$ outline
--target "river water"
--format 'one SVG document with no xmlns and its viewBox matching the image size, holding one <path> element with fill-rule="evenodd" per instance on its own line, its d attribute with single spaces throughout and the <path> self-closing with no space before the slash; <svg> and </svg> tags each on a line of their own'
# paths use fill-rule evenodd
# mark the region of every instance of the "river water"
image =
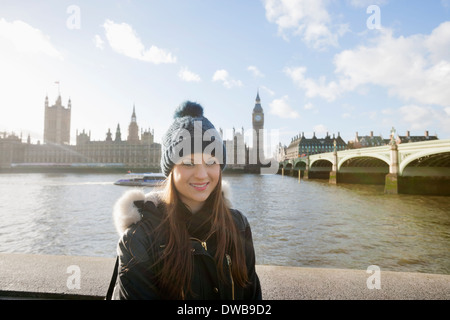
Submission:
<svg viewBox="0 0 450 320">
<path fill-rule="evenodd" d="M 252 227 L 257 264 L 309 267 L 365 269 L 370 265 L 377 265 L 383 270 L 450 274 L 450 197 L 406 195 L 384 195 L 382 186 L 341 184 L 336 186 L 320 180 L 310 180 L 298 182 L 297 178 L 274 175 L 225 175 L 224 179 L 230 183 L 234 207 L 246 215 Z M 0 174 L 0 252 L 42 254 L 114 257 L 118 236 L 113 225 L 111 213 L 114 202 L 130 187 L 120 187 L 112 184 L 123 176 L 114 174 Z"/>
</svg>

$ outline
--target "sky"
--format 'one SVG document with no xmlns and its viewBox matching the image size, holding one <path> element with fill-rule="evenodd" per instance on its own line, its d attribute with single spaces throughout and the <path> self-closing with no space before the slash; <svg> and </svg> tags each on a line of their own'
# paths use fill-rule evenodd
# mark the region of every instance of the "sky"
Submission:
<svg viewBox="0 0 450 320">
<path fill-rule="evenodd" d="M 293 137 L 302 133 L 309 139 L 314 133 L 318 138 L 339 133 L 346 142 L 354 139 L 356 132 L 363 135 L 375 134 L 388 138 L 392 127 L 400 134 L 423 135 L 426 130 L 442 139 L 450 138 L 450 0 L 164 0 L 134 1 L 130 0 L 64 1 L 1 0 L 0 5 L 0 131 L 31 137 L 32 143 L 43 140 L 45 96 L 53 104 L 60 93 L 64 105 L 72 100 L 71 141 L 75 145 L 77 131 L 91 132 L 91 140 L 105 140 L 108 129 L 114 132 L 119 123 L 125 140 L 134 105 L 139 128 L 153 130 L 158 143 L 172 121 L 174 109 L 185 100 L 196 101 L 204 107 L 204 115 L 227 135 L 235 128 L 247 132 L 252 128 L 251 114 L 259 91 L 270 143 L 288 145 Z"/>
</svg>

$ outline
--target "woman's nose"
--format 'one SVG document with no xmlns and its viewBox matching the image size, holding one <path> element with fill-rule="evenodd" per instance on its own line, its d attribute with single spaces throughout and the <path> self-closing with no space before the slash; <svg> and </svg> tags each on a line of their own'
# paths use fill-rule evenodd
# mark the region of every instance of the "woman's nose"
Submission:
<svg viewBox="0 0 450 320">
<path fill-rule="evenodd" d="M 201 164 L 196 164 L 195 167 L 195 177 L 199 179 L 202 179 L 207 177 L 208 176 L 207 171 L 206 165 L 203 163 Z"/>
</svg>

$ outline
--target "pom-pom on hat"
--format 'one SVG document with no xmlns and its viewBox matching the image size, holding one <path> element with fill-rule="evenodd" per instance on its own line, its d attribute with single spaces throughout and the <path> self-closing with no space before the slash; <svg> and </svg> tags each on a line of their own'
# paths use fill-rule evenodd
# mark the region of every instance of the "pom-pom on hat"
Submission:
<svg viewBox="0 0 450 320">
<path fill-rule="evenodd" d="M 167 178 L 174 165 L 180 161 L 184 157 L 196 153 L 207 153 L 217 158 L 223 171 L 226 164 L 226 150 L 221 136 L 214 126 L 207 118 L 203 116 L 203 107 L 197 103 L 189 101 L 185 101 L 174 111 L 174 121 L 169 128 L 163 137 L 162 142 L 161 170 Z"/>
<path fill-rule="evenodd" d="M 183 103 L 175 110 L 174 115 L 174 119 L 175 119 L 187 116 L 198 118 L 199 117 L 203 117 L 203 110 L 202 106 L 196 103 L 188 101 L 187 101 Z"/>
</svg>

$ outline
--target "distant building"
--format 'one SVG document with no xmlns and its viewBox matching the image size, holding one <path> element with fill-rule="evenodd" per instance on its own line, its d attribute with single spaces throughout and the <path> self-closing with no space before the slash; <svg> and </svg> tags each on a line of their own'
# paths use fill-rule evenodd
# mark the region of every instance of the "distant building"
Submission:
<svg viewBox="0 0 450 320">
<path fill-rule="evenodd" d="M 433 136 L 430 136 L 428 131 L 425 131 L 424 135 L 422 136 L 412 136 L 410 135 L 410 131 L 407 131 L 405 136 L 401 136 L 399 135 L 397 139 L 397 144 L 404 143 L 418 142 L 425 141 L 434 140 L 438 140 L 438 139 L 437 135 Z"/>
<path fill-rule="evenodd" d="M 264 149 L 264 113 L 259 95 L 259 90 L 255 100 L 255 105 L 253 109 L 252 116 L 253 141 L 252 149 L 253 163 L 259 165 L 264 162 L 265 158 Z"/>
<path fill-rule="evenodd" d="M 279 152 L 285 153 L 284 159 L 293 159 L 298 157 L 322 153 L 330 152 L 334 151 L 335 143 L 336 141 L 336 149 L 337 151 L 346 149 L 347 145 L 344 140 L 340 136 L 340 132 L 336 138 L 334 134 L 332 138 L 328 133 L 324 138 L 317 138 L 313 132 L 313 138 L 305 138 L 304 133 L 303 133 L 292 138 L 289 146 L 284 150 L 279 148 Z"/>
<path fill-rule="evenodd" d="M 9 167 L 11 163 L 15 162 L 19 162 L 23 161 L 24 148 L 20 138 L 14 133 L 10 133 L 2 132 L 0 135 L 0 168 L 5 167 Z"/>
<path fill-rule="evenodd" d="M 134 105 L 130 124 L 128 128 L 128 140 L 122 140 L 120 126 L 117 126 L 115 138 L 113 141 L 111 130 L 106 133 L 106 139 L 102 141 L 92 141 L 90 132 L 86 134 L 85 130 L 76 134 L 76 145 L 70 145 L 70 123 L 71 101 L 69 100 L 67 108 L 62 107 L 60 95 L 54 106 L 48 107 L 48 100 L 46 96 L 45 109 L 44 144 L 31 144 L 29 136 L 26 143 L 22 143 L 22 139 L 13 134 L 9 135 L 3 132 L 3 137 L 0 136 L 0 168 L 23 167 L 49 167 L 53 166 L 60 167 L 113 167 L 127 169 L 146 169 L 159 170 L 161 155 L 161 145 L 154 142 L 154 130 L 141 130 L 140 135 Z"/>
<path fill-rule="evenodd" d="M 388 139 L 384 139 L 381 135 L 375 137 L 372 130 L 369 135 L 361 136 L 356 131 L 355 139 L 348 142 L 348 148 L 351 149 L 365 148 L 370 147 L 374 147 L 388 145 L 390 142 L 390 136 Z M 395 140 L 397 144 L 415 142 L 434 140 L 436 140 L 439 138 L 436 136 L 430 136 L 427 130 L 423 136 L 411 136 L 409 131 L 407 131 L 405 136 L 397 135 Z"/>
<path fill-rule="evenodd" d="M 117 127 L 114 140 L 113 141 L 110 128 L 106 134 L 106 139 L 102 141 L 91 141 L 90 132 L 88 135 L 84 130 L 80 133 L 77 132 L 77 143 L 75 147 L 77 154 L 73 156 L 75 161 L 81 163 L 85 163 L 89 162 L 94 163 L 115 164 L 119 163 L 128 168 L 159 168 L 161 156 L 161 145 L 154 142 L 154 130 L 141 130 L 140 137 L 136 116 L 135 107 L 133 107 L 133 111 L 129 127 L 127 140 L 122 140 L 119 123 Z"/>
<path fill-rule="evenodd" d="M 264 148 L 264 112 L 261 103 L 259 92 L 257 94 L 252 112 L 252 128 L 247 136 L 243 129 L 238 131 L 233 128 L 232 139 L 224 140 L 227 152 L 227 169 L 242 170 L 245 172 L 258 172 L 267 161 Z M 252 139 L 252 147 L 250 148 L 245 142 L 245 137 Z M 223 131 L 221 130 L 222 138 L 223 136 Z"/>
<path fill-rule="evenodd" d="M 376 136 L 375 137 L 372 130 L 369 135 L 364 136 L 360 136 L 356 131 L 355 140 L 351 141 L 349 141 L 348 145 L 349 149 L 354 149 L 370 147 L 382 146 L 388 144 L 389 144 L 390 139 L 383 139 L 382 135 Z"/>
<path fill-rule="evenodd" d="M 127 141 L 139 141 L 139 129 L 137 124 L 135 110 L 135 106 L 133 106 L 133 111 L 130 124 L 129 125 L 128 132 L 128 136 Z"/>
<path fill-rule="evenodd" d="M 243 127 L 241 132 L 237 131 L 233 127 L 233 138 L 230 140 L 223 140 L 226 147 L 227 159 L 227 164 L 226 168 L 235 170 L 237 169 L 244 170 L 246 165 L 248 164 L 249 149 L 245 142 L 244 138 L 245 136 Z M 223 139 L 223 132 L 220 128 L 220 132 Z"/>
<path fill-rule="evenodd" d="M 44 141 L 44 143 L 53 144 L 70 144 L 70 133 L 71 111 L 71 101 L 69 98 L 67 107 L 64 107 L 62 104 L 61 96 L 59 95 L 54 105 L 50 106 L 49 107 L 48 96 L 46 96 L 45 101 Z"/>
<path fill-rule="evenodd" d="M 276 161 L 281 162 L 287 159 L 287 147 L 280 142 L 279 141 L 278 146 L 277 144 L 275 152 L 276 156 Z"/>
</svg>

